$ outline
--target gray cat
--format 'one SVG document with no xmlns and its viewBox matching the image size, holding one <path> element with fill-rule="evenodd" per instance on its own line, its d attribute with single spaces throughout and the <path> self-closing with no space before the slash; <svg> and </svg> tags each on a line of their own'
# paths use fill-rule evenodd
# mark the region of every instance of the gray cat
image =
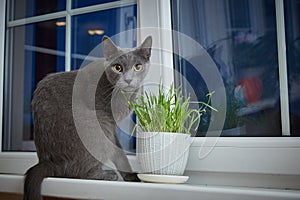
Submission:
<svg viewBox="0 0 300 200">
<path fill-rule="evenodd" d="M 96 61 L 79 70 L 69 72 L 57 73 L 46 76 L 38 85 L 33 97 L 32 104 L 34 124 L 35 143 L 39 160 L 38 164 L 29 169 L 26 173 L 24 188 L 24 200 L 41 200 L 41 183 L 45 177 L 64 177 L 88 179 L 111 180 L 117 180 L 118 177 L 116 172 L 112 170 L 102 170 L 103 164 L 108 160 L 112 161 L 125 181 L 139 181 L 135 173 L 132 172 L 126 156 L 122 150 L 116 132 L 116 123 L 126 117 L 131 111 L 126 100 L 134 98 L 140 86 L 148 71 L 152 44 L 152 39 L 149 35 L 141 45 L 133 49 L 123 49 L 116 47 L 109 37 L 104 36 L 102 41 L 104 53 L 104 60 Z M 97 123 L 93 118 L 93 114 L 95 114 Z"/>
</svg>

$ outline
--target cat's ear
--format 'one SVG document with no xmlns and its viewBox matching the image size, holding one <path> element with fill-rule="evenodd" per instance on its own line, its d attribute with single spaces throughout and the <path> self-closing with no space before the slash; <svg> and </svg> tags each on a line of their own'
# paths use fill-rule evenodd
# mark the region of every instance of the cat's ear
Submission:
<svg viewBox="0 0 300 200">
<path fill-rule="evenodd" d="M 139 55 L 143 57 L 148 61 L 149 61 L 151 55 L 152 41 L 152 37 L 150 36 L 148 36 L 141 45 L 137 48 Z"/>
<path fill-rule="evenodd" d="M 104 57 L 107 58 L 111 57 L 111 56 L 116 54 L 118 52 L 118 48 L 112 41 L 108 36 L 103 36 L 102 40 L 102 44 L 104 53 Z"/>
</svg>

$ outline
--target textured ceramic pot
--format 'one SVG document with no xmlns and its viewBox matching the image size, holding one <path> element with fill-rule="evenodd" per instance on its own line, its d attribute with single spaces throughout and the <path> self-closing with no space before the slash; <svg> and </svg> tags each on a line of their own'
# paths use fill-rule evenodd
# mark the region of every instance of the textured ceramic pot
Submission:
<svg viewBox="0 0 300 200">
<path fill-rule="evenodd" d="M 142 173 L 148 173 L 164 175 L 182 175 L 186 167 L 187 162 L 189 153 L 189 149 L 191 142 L 191 138 L 189 135 L 180 133 L 156 132 L 140 132 L 137 136 L 137 154 L 138 160 L 141 166 Z"/>
</svg>

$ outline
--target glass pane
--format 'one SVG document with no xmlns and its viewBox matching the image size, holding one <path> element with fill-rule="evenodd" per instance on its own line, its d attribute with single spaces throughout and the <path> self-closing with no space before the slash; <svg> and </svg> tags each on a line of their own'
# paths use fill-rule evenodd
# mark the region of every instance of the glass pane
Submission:
<svg viewBox="0 0 300 200">
<path fill-rule="evenodd" d="M 175 30 L 185 34 L 193 39 L 203 47 L 214 62 L 219 73 L 209 76 L 222 77 L 226 92 L 227 105 L 215 105 L 219 112 L 226 112 L 226 117 L 221 136 L 281 136 L 281 126 L 280 113 L 278 67 L 276 29 L 275 0 L 213 0 L 209 1 L 201 0 L 172 0 L 173 26 Z M 174 40 L 174 45 L 188 57 L 182 58 L 177 55 L 175 61 L 176 69 L 182 74 L 185 79 L 177 78 L 177 84 L 186 84 L 185 80 L 191 85 L 199 101 L 203 100 L 208 91 L 205 79 L 199 72 L 201 67 L 207 66 L 192 66 L 190 60 L 196 60 L 201 63 L 201 55 L 197 54 L 191 47 L 185 45 L 185 43 L 182 39 Z M 210 122 L 213 128 L 214 121 L 210 117 L 210 113 L 207 113 L 202 119 L 201 125 L 198 131 L 198 136 L 202 136 L 206 135 Z"/>
<path fill-rule="evenodd" d="M 46 75 L 52 72 L 60 71 L 64 71 L 65 61 L 65 26 L 57 26 L 57 22 L 65 21 L 65 19 L 57 19 L 28 25 L 20 26 L 8 29 L 8 40 L 5 73 L 5 90 L 4 113 L 4 135 L 3 146 L 5 151 L 12 150 L 16 151 L 23 150 L 34 150 L 33 137 L 33 131 L 32 127 L 33 123 L 31 111 L 31 99 L 37 83 Z"/>
<path fill-rule="evenodd" d="M 110 3 L 108 2 L 119 1 L 117 0 L 72 0 L 72 8 L 78 8 L 82 7 L 95 5 L 99 4 Z"/>
<path fill-rule="evenodd" d="M 66 0 L 13 0 L 8 3 L 10 12 L 9 15 L 9 20 L 15 20 L 30 17 L 46 14 L 52 13 L 60 11 L 66 10 Z"/>
<path fill-rule="evenodd" d="M 136 5 L 123 7 L 111 9 L 102 11 L 79 15 L 72 18 L 72 61 L 71 63 L 72 69 L 78 69 L 81 65 L 87 55 L 98 45 L 102 42 L 102 37 L 105 35 L 109 36 L 113 36 L 127 30 L 135 29 L 137 25 L 136 23 L 137 11 Z M 122 46 L 129 48 L 136 46 L 136 35 L 132 31 L 126 38 L 122 38 Z M 98 57 L 103 57 L 100 51 Z"/>
<path fill-rule="evenodd" d="M 290 117 L 291 129 L 291 136 L 300 136 L 300 0 L 288 0 L 284 1 L 285 5 L 285 13 L 286 35 L 287 50 L 288 64 L 288 70 L 289 92 Z"/>
</svg>

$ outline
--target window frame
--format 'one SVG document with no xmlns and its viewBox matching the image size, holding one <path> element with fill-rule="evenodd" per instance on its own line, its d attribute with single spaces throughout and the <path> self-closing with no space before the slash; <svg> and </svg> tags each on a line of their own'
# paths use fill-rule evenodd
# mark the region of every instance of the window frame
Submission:
<svg viewBox="0 0 300 200">
<path fill-rule="evenodd" d="M 260 182 L 264 176 L 272 177 L 262 187 L 270 187 L 285 188 L 289 181 L 294 180 L 288 187 L 300 189 L 299 185 L 296 184 L 300 182 L 300 168 L 296 168 L 300 165 L 300 137 L 273 137 L 269 138 L 261 137 L 243 138 L 227 137 L 225 138 L 195 138 L 191 147 L 191 151 L 186 173 L 190 175 L 193 180 L 192 183 L 201 184 L 221 185 L 228 184 L 232 186 L 237 186 L 241 185 L 248 186 L 254 186 Z M 163 29 L 172 30 L 171 21 L 171 1 L 150 0 L 137 0 L 138 20 L 138 25 L 140 28 L 149 27 L 158 27 Z M 0 156 L 0 173 L 11 174 L 23 174 L 27 169 L 38 161 L 36 153 L 24 152 L 3 152 L 1 147 Z M 0 100 L 1 103 L 0 108 L 0 125 L 1 129 L 0 134 L 0 148 L 2 145 L 2 125 L 3 100 L 4 96 L 3 87 L 4 75 L 5 37 L 6 1 L 0 1 Z M 153 55 L 163 64 L 160 66 L 173 66 L 173 59 L 172 55 L 162 52 L 158 55 Z M 159 74 L 163 79 L 163 84 L 169 84 L 174 81 L 174 77 L 170 72 L 171 69 L 165 70 L 161 67 Z M 168 36 L 162 36 L 160 41 L 157 41 L 162 49 L 167 49 L 172 48 L 172 38 L 169 34 Z M 70 59 L 67 54 L 70 54 L 70 43 L 66 42 L 66 66 L 70 66 Z M 209 150 L 208 155 L 204 158 L 199 158 L 199 151 L 204 148 Z M 149 32 L 141 30 L 138 36 L 138 42 L 147 36 Z M 137 165 L 135 156 L 129 156 L 132 165 Z M 245 180 L 245 176 L 250 177 L 257 177 L 250 183 Z M 68 0 L 66 12 L 70 12 L 71 4 L 71 0 Z M 66 37 L 70 37 L 70 26 L 66 26 Z M 283 0 L 275 0 L 277 5 L 283 5 Z M 209 140 L 215 140 L 218 142 L 214 145 L 210 145 Z M 229 173 L 232 180 L 228 182 L 226 178 Z M 281 50 L 285 53 L 284 44 L 281 43 Z M 70 15 L 67 15 L 67 24 L 71 19 Z M 279 185 L 274 182 L 281 181 Z M 282 81 L 287 84 L 287 79 Z M 288 100 L 283 102 L 288 105 Z M 283 7 L 277 7 L 282 11 Z"/>
<path fill-rule="evenodd" d="M 6 1 L 1 1 L 0 4 L 0 15 L 1 19 L 0 24 L 0 103 L 0 129 L 0 146 L 1 148 L 0 155 L 1 157 L 2 149 L 2 134 L 3 120 L 3 109 L 4 91 L 4 68 L 5 44 L 5 31 L 6 25 L 5 27 L 6 21 Z"/>
</svg>

